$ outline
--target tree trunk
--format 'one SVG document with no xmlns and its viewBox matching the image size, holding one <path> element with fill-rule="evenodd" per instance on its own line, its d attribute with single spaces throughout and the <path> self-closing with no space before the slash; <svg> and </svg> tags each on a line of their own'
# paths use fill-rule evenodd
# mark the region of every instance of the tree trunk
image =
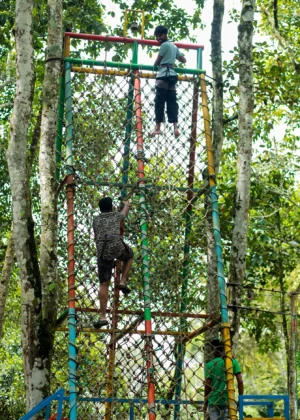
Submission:
<svg viewBox="0 0 300 420">
<path fill-rule="evenodd" d="M 50 373 L 49 368 L 50 364 L 52 344 L 52 335 L 49 331 L 49 321 L 42 318 L 42 287 L 34 231 L 34 224 L 32 216 L 31 197 L 29 179 L 28 157 L 27 150 L 28 131 L 31 117 L 35 75 L 32 30 L 32 20 L 33 0 L 16 0 L 16 21 L 15 25 L 16 47 L 16 70 L 17 74 L 16 93 L 11 124 L 11 136 L 7 154 L 8 165 L 11 185 L 13 214 L 13 228 L 14 238 L 19 238 L 15 243 L 15 248 L 21 282 L 22 298 L 21 321 L 23 357 L 24 365 L 27 411 L 38 404 L 49 393 Z M 47 247 L 48 243 L 42 244 L 41 248 Z M 44 220 L 44 225 L 50 222 Z"/>
<path fill-rule="evenodd" d="M 230 263 L 230 282 L 243 284 L 246 265 L 247 238 L 250 191 L 251 161 L 252 155 L 253 117 L 254 94 L 253 91 L 253 47 L 252 43 L 253 33 L 253 22 L 255 6 L 255 0 L 243 0 L 241 16 L 241 21 L 238 30 L 239 62 L 239 87 L 240 91 L 239 106 L 239 135 L 238 148 L 237 177 L 235 199 L 235 211 Z M 232 326 L 233 332 L 233 345 L 237 347 L 239 329 L 240 325 L 240 311 L 236 308 L 233 312 Z M 241 300 L 241 287 L 235 287 L 232 295 L 233 305 L 240 306 Z"/>
<path fill-rule="evenodd" d="M 0 283 L 0 340 L 1 342 L 2 335 L 5 310 L 8 286 L 12 271 L 14 262 L 14 249 L 13 236 L 12 232 L 11 232 L 5 254 L 5 258 Z"/>
<path fill-rule="evenodd" d="M 213 98 L 212 121 L 212 130 L 214 154 L 215 174 L 218 175 L 221 160 L 223 140 L 223 85 L 222 62 L 222 27 L 224 12 L 224 0 L 214 0 L 212 28 L 211 35 L 211 56 L 213 80 Z"/>
<path fill-rule="evenodd" d="M 212 28 L 211 35 L 211 55 L 213 78 L 213 93 L 212 116 L 212 133 L 214 157 L 214 166 L 216 177 L 219 171 L 223 141 L 223 89 L 222 66 L 222 26 L 224 11 L 224 0 L 214 0 Z M 206 220 L 207 244 L 207 313 L 211 315 L 218 315 L 220 311 L 219 285 L 218 282 L 217 269 L 216 252 L 212 221 L 211 199 L 209 193 L 209 188 L 207 185 L 207 192 L 205 196 Z M 211 358 L 211 347 L 209 343 L 212 339 L 216 337 L 218 333 L 218 328 L 217 326 L 206 332 L 205 337 L 205 342 L 204 358 L 208 362 Z"/>
<path fill-rule="evenodd" d="M 10 178 L 12 197 L 13 223 L 13 236 L 19 240 L 15 241 L 15 248 L 21 282 L 22 298 L 21 321 L 22 345 L 25 377 L 26 399 L 27 409 L 31 409 L 39 401 L 43 398 L 43 394 L 37 385 L 32 383 L 31 379 L 34 371 L 40 371 L 41 365 L 38 355 L 38 343 L 41 309 L 41 287 L 35 240 L 34 239 L 34 225 L 31 212 L 31 199 L 27 168 L 27 138 L 31 115 L 35 76 L 34 67 L 32 28 L 32 18 L 33 0 L 16 0 L 16 11 L 15 33 L 16 41 L 16 65 L 17 79 L 13 113 L 11 123 L 11 135 L 7 155 L 8 166 Z M 38 376 L 42 378 L 42 373 Z"/>
<path fill-rule="evenodd" d="M 41 205 L 41 219 L 42 223 L 41 234 L 40 261 L 40 268 L 42 281 L 43 319 L 49 331 L 51 343 L 49 350 L 49 371 L 53 346 L 54 333 L 51 333 L 56 320 L 57 310 L 57 219 L 56 180 L 56 134 L 57 114 L 59 83 L 59 78 L 61 71 L 62 45 L 62 0 L 48 0 L 48 9 L 49 13 L 47 57 L 45 71 L 43 90 L 43 102 L 39 162 Z"/>
</svg>

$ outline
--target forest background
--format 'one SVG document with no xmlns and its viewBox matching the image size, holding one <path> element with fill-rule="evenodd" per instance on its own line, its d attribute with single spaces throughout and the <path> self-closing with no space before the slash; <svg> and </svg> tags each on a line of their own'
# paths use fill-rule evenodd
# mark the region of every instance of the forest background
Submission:
<svg viewBox="0 0 300 420">
<path fill-rule="evenodd" d="M 229 9 L 226 4 L 224 20 L 238 23 L 245 7 L 255 8 L 253 27 L 256 34 L 253 55 L 254 95 L 253 132 L 251 136 L 252 159 L 250 175 L 249 214 L 245 212 L 247 219 L 245 270 L 236 278 L 233 274 L 234 261 L 232 247 L 237 208 L 238 160 L 241 151 L 239 135 L 240 66 L 240 50 L 236 43 L 221 62 L 221 73 L 223 81 L 221 85 L 223 110 L 222 117 L 222 131 L 224 135 L 218 147 L 219 159 L 218 189 L 221 213 L 221 225 L 226 273 L 230 282 L 243 284 L 244 292 L 236 298 L 234 287 L 230 288 L 229 303 L 249 308 L 238 311 L 242 323 L 232 327 L 235 333 L 236 355 L 241 364 L 245 382 L 245 389 L 247 394 L 287 394 L 289 373 L 288 364 L 292 349 L 296 355 L 296 366 L 300 366 L 300 358 L 292 345 L 291 314 L 291 292 L 299 292 L 300 267 L 299 262 L 299 225 L 300 221 L 299 182 L 299 92 L 300 6 L 296 0 L 279 1 L 259 0 L 238 2 Z M 45 116 L 45 75 L 54 61 L 45 64 L 45 58 L 51 56 L 48 38 L 50 16 L 59 22 L 59 2 L 51 1 L 27 2 L 19 0 L 0 2 L 1 43 L 0 52 L 1 81 L 0 86 L 0 117 L 1 121 L 0 142 L 0 178 L 0 222 L 1 229 L 0 254 L 2 273 L 0 288 L 0 331 L 1 335 L 0 362 L 1 418 L 16 419 L 26 410 L 25 394 L 26 372 L 23 367 L 21 337 L 25 323 L 21 324 L 21 298 L 25 275 L 19 271 L 11 232 L 13 199 L 6 152 L 10 139 L 10 120 L 13 110 L 17 82 L 16 49 L 15 39 L 18 35 L 18 15 L 23 13 L 22 6 L 29 5 L 32 11 L 33 46 L 32 79 L 28 85 L 33 89 L 27 121 L 26 142 L 26 178 L 29 186 L 32 216 L 35 223 L 35 253 L 39 252 L 43 234 L 39 228 L 39 222 L 43 216 L 43 197 L 40 204 L 41 158 L 44 131 L 42 121 Z M 211 23 L 204 18 L 203 7 L 214 10 L 215 25 L 217 13 L 221 11 L 221 22 L 223 1 L 196 0 L 192 12 L 178 6 L 177 2 L 148 2 L 141 0 L 131 3 L 116 1 L 113 6 L 122 12 L 129 7 L 146 10 L 146 37 L 151 39 L 155 25 L 164 21 L 172 29 L 171 36 L 174 41 L 186 39 L 202 42 L 197 31 L 203 30 L 209 33 Z M 114 12 L 103 3 L 93 0 L 75 1 L 63 1 L 62 29 L 97 34 L 122 34 L 122 25 L 108 27 L 106 16 L 115 17 Z M 42 255 L 32 264 L 40 264 L 41 279 L 46 258 Z M 217 132 L 216 123 L 218 117 L 213 108 L 213 129 Z M 52 297 L 51 280 L 47 287 L 47 293 Z M 21 217 L 26 217 L 28 208 L 24 206 Z M 217 71 L 214 54 L 212 72 Z M 220 87 L 220 83 L 215 88 L 215 95 L 219 95 Z M 226 33 L 220 40 L 226 45 Z M 39 283 L 34 275 L 34 288 Z M 53 102 L 58 99 L 54 89 Z M 232 313 L 233 324 L 237 312 Z M 27 394 L 27 409 L 30 404 Z"/>
</svg>

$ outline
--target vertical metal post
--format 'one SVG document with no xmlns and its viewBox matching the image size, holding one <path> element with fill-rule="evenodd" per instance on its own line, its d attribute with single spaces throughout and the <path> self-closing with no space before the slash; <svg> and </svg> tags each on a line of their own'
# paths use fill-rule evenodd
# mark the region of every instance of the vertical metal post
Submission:
<svg viewBox="0 0 300 420">
<path fill-rule="evenodd" d="M 122 187 L 121 197 L 124 198 L 126 197 L 127 193 L 125 185 L 127 184 L 128 180 L 129 159 L 131 138 L 132 132 L 133 105 L 133 76 L 129 80 L 128 96 L 127 105 L 126 123 L 125 136 L 124 153 L 123 155 L 124 159 L 123 160 L 122 179 L 123 189 Z M 137 42 L 133 42 L 133 48 L 132 63 L 137 65 L 138 59 L 138 46 Z"/>
<path fill-rule="evenodd" d="M 192 118 L 192 129 L 190 138 L 189 161 L 188 186 L 187 197 L 187 206 L 185 216 L 185 233 L 184 256 L 183 269 L 182 274 L 183 282 L 181 292 L 181 296 L 180 313 L 186 312 L 189 269 L 189 260 L 190 246 L 189 241 L 192 223 L 191 221 L 192 211 L 193 194 L 192 190 L 194 186 L 194 178 L 196 154 L 197 119 L 198 113 L 198 107 L 199 91 L 198 82 L 194 86 L 193 95 Z M 178 402 L 174 407 L 174 420 L 180 420 L 180 404 L 179 402 L 182 390 L 182 374 L 185 351 L 185 344 L 179 342 L 177 348 L 177 354 L 175 374 L 174 376 L 175 380 L 175 398 Z M 187 325 L 186 318 L 180 318 L 180 331 L 187 331 Z"/>
<path fill-rule="evenodd" d="M 153 359 L 152 336 L 151 314 L 150 303 L 150 276 L 148 264 L 149 264 L 148 245 L 147 220 L 146 217 L 147 211 L 145 195 L 145 183 L 144 162 L 145 158 L 144 151 L 142 116 L 141 87 L 139 71 L 135 71 L 134 90 L 135 103 L 136 123 L 137 149 L 138 174 L 140 195 L 139 196 L 140 220 L 141 243 L 142 251 L 142 265 L 143 279 L 144 301 L 145 336 L 146 356 L 146 361 L 148 388 L 148 406 L 149 420 L 156 420 L 155 399 L 155 390 L 153 376 Z"/>
<path fill-rule="evenodd" d="M 267 405 L 267 417 L 272 418 L 270 417 L 274 417 L 274 402 L 272 401 L 273 402 L 269 402 Z"/>
<path fill-rule="evenodd" d="M 289 396 L 287 395 L 283 397 L 284 403 L 284 414 L 285 420 L 289 420 L 290 417 L 289 412 Z"/>
<path fill-rule="evenodd" d="M 48 405 L 46 407 L 45 420 L 49 420 L 50 416 L 51 408 L 51 400 Z"/>
<path fill-rule="evenodd" d="M 130 405 L 130 415 L 129 420 L 134 420 L 134 405 L 132 405 L 134 404 Z"/>
<path fill-rule="evenodd" d="M 122 181 L 123 186 L 120 197 L 125 198 L 127 193 L 126 186 L 128 181 L 129 158 L 132 129 L 133 105 L 133 78 L 131 78 L 129 82 L 129 87 L 127 105 L 127 107 L 125 137 L 124 152 L 123 156 Z M 111 342 L 109 346 L 108 371 L 108 377 L 106 389 L 106 398 L 112 398 L 114 372 L 115 364 L 116 340 L 114 340 L 112 332 L 111 338 Z M 113 318 L 112 321 L 112 328 L 114 331 L 117 327 L 118 320 L 116 312 L 119 305 L 119 289 L 115 287 L 114 292 Z M 105 420 L 110 420 L 112 413 L 112 401 L 105 402 Z M 119 260 L 116 267 L 115 286 L 119 284 L 121 265 Z M 135 42 L 133 45 L 133 55 L 132 62 L 137 63 L 138 44 Z M 122 221 L 121 230 L 120 234 L 123 238 L 124 235 L 124 221 Z"/>
<path fill-rule="evenodd" d="M 62 138 L 63 124 L 64 114 L 64 110 L 65 88 L 65 82 L 64 71 L 63 73 L 60 77 L 60 86 L 59 95 L 58 114 L 57 129 L 56 142 L 56 181 L 60 181 L 60 170 L 61 160 Z"/>
<path fill-rule="evenodd" d="M 228 393 L 229 411 L 230 419 L 237 419 L 234 386 L 234 380 L 232 360 L 232 355 L 230 333 L 230 328 L 228 320 L 228 315 L 226 291 L 224 272 L 224 267 L 222 253 L 221 238 L 219 222 L 218 203 L 218 197 L 216 191 L 216 184 L 214 166 L 213 148 L 210 127 L 210 118 L 208 109 L 208 105 L 206 89 L 205 75 L 203 73 L 200 77 L 202 104 L 206 142 L 206 146 L 208 163 L 208 171 L 210 191 L 212 207 L 212 213 L 213 227 L 216 251 L 217 267 L 217 273 L 219 286 L 221 310 L 221 314 L 223 333 L 223 337 L 225 356 L 225 364 L 227 384 Z"/>
<path fill-rule="evenodd" d="M 67 62 L 65 64 L 65 92 L 66 114 L 66 154 L 67 176 L 67 186 L 66 190 L 67 200 L 67 218 L 68 230 L 67 234 L 68 240 L 68 314 L 69 336 L 69 375 L 70 397 L 70 420 L 76 420 L 77 416 L 76 374 L 76 329 L 75 296 L 75 274 L 74 270 L 75 266 L 74 253 L 74 191 L 73 164 L 72 145 L 73 129 L 72 114 L 71 79 L 71 63 Z"/>
<path fill-rule="evenodd" d="M 60 170 L 61 160 L 62 138 L 63 124 L 64 116 L 64 112 L 65 90 L 65 74 L 64 68 L 60 77 L 59 101 L 58 106 L 58 119 L 57 124 L 56 147 L 56 181 L 60 181 Z M 70 37 L 66 36 L 64 40 L 64 57 L 69 57 L 70 51 Z"/>
<path fill-rule="evenodd" d="M 243 416 L 244 402 L 243 396 L 240 395 L 238 398 L 239 404 L 238 403 L 239 416 L 239 420 L 243 420 Z"/>
<path fill-rule="evenodd" d="M 203 51 L 202 48 L 198 48 L 197 51 L 197 69 L 200 69 L 198 70 L 202 69 L 203 62 L 202 59 L 203 55 L 202 54 Z"/>
</svg>

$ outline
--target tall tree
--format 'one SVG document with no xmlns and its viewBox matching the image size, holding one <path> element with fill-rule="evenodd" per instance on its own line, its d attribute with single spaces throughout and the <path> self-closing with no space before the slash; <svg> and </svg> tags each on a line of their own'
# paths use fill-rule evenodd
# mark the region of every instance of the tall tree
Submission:
<svg viewBox="0 0 300 420">
<path fill-rule="evenodd" d="M 42 223 L 41 230 L 40 267 L 42 279 L 43 311 L 43 320 L 48 323 L 48 327 L 50 330 L 56 321 L 57 309 L 57 208 L 56 190 L 57 186 L 56 179 L 56 134 L 58 94 L 59 88 L 59 79 L 61 71 L 62 57 L 62 0 L 48 0 L 48 11 L 49 15 L 48 26 L 48 42 L 43 91 L 43 100 L 40 147 L 39 164 L 41 203 L 41 219 Z M 53 346 L 53 341 L 51 341 L 51 351 Z M 54 339 L 54 332 L 50 336 Z"/>
<path fill-rule="evenodd" d="M 21 322 L 23 357 L 24 365 L 27 409 L 31 409 L 48 394 L 50 383 L 50 371 L 53 342 L 53 327 L 52 323 L 56 315 L 55 304 L 49 305 L 49 295 L 52 291 L 48 284 L 56 283 L 56 233 L 55 168 L 53 171 L 53 162 L 55 154 L 55 134 L 57 107 L 57 98 L 60 64 L 58 60 L 61 56 L 61 32 L 62 28 L 61 19 L 61 0 L 48 0 L 48 8 L 50 17 L 48 31 L 48 57 L 44 82 L 44 105 L 42 123 L 43 130 L 42 135 L 40 159 L 41 170 L 42 206 L 41 269 L 39 266 L 37 248 L 35 239 L 30 190 L 27 147 L 28 135 L 31 117 L 35 77 L 34 64 L 32 11 L 34 2 L 30 0 L 16 0 L 16 22 L 15 27 L 17 64 L 16 68 L 17 74 L 16 92 L 11 127 L 11 134 L 7 157 L 11 185 L 13 216 L 13 227 L 14 237 L 19 238 L 15 243 L 15 247 L 22 288 L 22 303 Z"/>
<path fill-rule="evenodd" d="M 254 90 L 253 92 L 253 25 L 255 5 L 255 0 L 243 0 L 242 6 L 241 19 L 238 29 L 239 69 L 239 118 L 238 122 L 239 126 L 238 152 L 237 169 L 237 176 L 235 196 L 235 206 L 234 225 L 232 239 L 230 265 L 230 282 L 243 284 L 246 264 L 248 221 L 250 194 L 250 184 L 252 149 L 253 121 Z M 233 331 L 233 344 L 237 347 L 238 336 L 240 324 L 240 312 L 236 307 L 233 313 L 232 327 Z M 232 301 L 234 306 L 240 306 L 241 292 L 241 287 L 234 287 Z"/>
<path fill-rule="evenodd" d="M 221 161 L 222 148 L 223 142 L 223 82 L 222 49 L 222 28 L 224 12 L 224 0 L 214 0 L 213 11 L 213 17 L 211 35 L 211 56 L 213 80 L 213 98 L 212 121 L 212 128 L 214 152 L 215 175 L 218 174 Z"/>
<path fill-rule="evenodd" d="M 212 118 L 212 137 L 213 143 L 215 176 L 217 176 L 219 170 L 223 140 L 223 87 L 222 64 L 222 27 L 224 12 L 224 0 L 215 0 L 213 7 L 213 18 L 211 32 L 211 57 L 213 77 L 213 95 Z M 217 266 L 211 207 L 211 203 L 208 185 L 205 197 L 206 214 L 207 250 L 207 314 L 218 315 L 220 306 L 218 277 L 216 274 L 217 270 Z M 207 343 L 215 337 L 217 327 L 206 332 L 206 341 Z M 205 345 L 205 359 L 208 360 L 211 358 L 211 346 Z"/>
</svg>

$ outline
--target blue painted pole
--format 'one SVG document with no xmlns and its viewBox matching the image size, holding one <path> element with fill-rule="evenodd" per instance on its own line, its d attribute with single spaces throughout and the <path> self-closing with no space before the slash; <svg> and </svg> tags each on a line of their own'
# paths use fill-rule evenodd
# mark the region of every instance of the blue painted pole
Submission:
<svg viewBox="0 0 300 420">
<path fill-rule="evenodd" d="M 267 416 L 270 417 L 274 417 L 274 402 L 270 402 L 269 404 L 268 402 L 267 409 Z"/>
<path fill-rule="evenodd" d="M 45 419 L 45 420 L 49 420 L 51 412 L 51 403 L 49 403 L 46 408 Z"/>
<path fill-rule="evenodd" d="M 284 416 L 286 420 L 289 420 L 290 416 L 289 415 L 289 395 L 288 397 L 287 395 L 283 397 L 284 403 Z"/>
<path fill-rule="evenodd" d="M 244 401 L 243 396 L 239 396 L 238 399 L 239 397 L 239 420 L 243 420 L 243 415 Z"/>
<path fill-rule="evenodd" d="M 70 411 L 69 420 L 76 420 L 77 416 L 76 374 L 77 367 L 76 356 L 76 322 L 75 299 L 75 277 L 74 270 L 75 266 L 74 255 L 74 213 L 73 174 L 72 135 L 73 137 L 72 122 L 72 107 L 71 84 L 71 64 L 67 62 L 65 65 L 65 93 L 66 115 L 66 154 L 67 176 L 67 200 L 68 234 L 68 315 L 69 337 L 68 347 L 69 351 L 69 377 L 70 399 Z"/>
<path fill-rule="evenodd" d="M 134 406 L 133 403 L 130 407 L 130 420 L 134 420 Z"/>
<path fill-rule="evenodd" d="M 202 69 L 202 65 L 203 65 L 202 59 L 203 55 L 202 54 L 203 50 L 199 48 L 198 50 L 197 48 L 197 68 L 198 70 Z"/>
</svg>

